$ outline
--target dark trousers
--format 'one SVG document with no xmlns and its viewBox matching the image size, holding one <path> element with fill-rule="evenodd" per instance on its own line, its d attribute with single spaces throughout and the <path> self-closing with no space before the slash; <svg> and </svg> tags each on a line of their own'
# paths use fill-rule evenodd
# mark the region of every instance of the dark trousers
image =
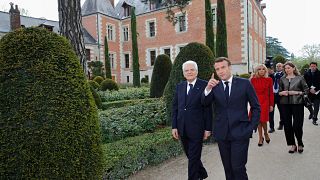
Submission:
<svg viewBox="0 0 320 180">
<path fill-rule="evenodd" d="M 228 140 L 218 141 L 218 145 L 222 162 L 224 167 L 225 172 L 226 180 L 248 180 L 248 177 L 246 171 L 246 166 L 248 155 L 249 139 L 245 139 L 247 140 Z"/>
<path fill-rule="evenodd" d="M 316 98 L 313 100 L 314 113 L 313 116 L 313 120 L 315 120 L 315 121 L 319 119 L 317 118 L 318 116 L 320 101 L 320 99 Z"/>
<path fill-rule="evenodd" d="M 284 128 L 287 145 L 296 145 L 295 138 L 297 139 L 297 142 L 299 146 L 304 146 L 302 140 L 303 132 L 304 112 L 304 105 L 302 104 L 285 104 L 283 109 L 284 119 Z"/>
<path fill-rule="evenodd" d="M 275 107 L 276 105 L 279 111 L 280 117 L 279 126 L 283 126 L 283 119 L 284 119 L 282 111 L 283 107 L 282 103 L 281 105 L 280 102 L 280 98 L 279 94 L 275 93 L 274 94 L 274 100 L 275 104 L 274 105 L 274 109 L 273 111 L 269 113 L 269 125 L 270 129 L 274 129 L 274 115 Z"/>
<path fill-rule="evenodd" d="M 203 143 L 202 139 L 196 138 L 190 138 L 187 136 L 183 136 L 185 137 L 181 137 L 181 139 L 184 151 L 188 159 L 188 180 L 197 180 L 200 178 L 204 178 L 208 177 L 207 172 L 203 165 L 201 161 L 202 143 Z"/>
</svg>

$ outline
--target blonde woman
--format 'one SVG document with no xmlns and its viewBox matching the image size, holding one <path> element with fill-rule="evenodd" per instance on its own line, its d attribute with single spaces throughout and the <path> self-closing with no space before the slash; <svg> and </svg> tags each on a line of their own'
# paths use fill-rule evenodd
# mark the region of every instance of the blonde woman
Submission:
<svg viewBox="0 0 320 180">
<path fill-rule="evenodd" d="M 269 120 L 269 112 L 273 111 L 274 100 L 273 87 L 273 83 L 272 78 L 268 77 L 268 71 L 267 67 L 263 64 L 260 64 L 255 68 L 250 80 L 255 90 L 258 97 L 261 108 L 260 122 L 258 126 L 258 130 L 259 138 L 258 146 L 262 146 L 265 139 L 268 144 L 270 142 L 270 138 L 268 134 L 267 127 L 267 123 Z M 264 137 L 263 136 L 264 133 Z"/>
<path fill-rule="evenodd" d="M 297 151 L 302 154 L 304 145 L 302 140 L 303 130 L 304 113 L 303 96 L 306 96 L 308 92 L 308 87 L 306 82 L 304 78 L 300 74 L 295 65 L 291 62 L 286 62 L 284 65 L 285 75 L 280 79 L 279 86 L 280 104 L 283 104 L 284 128 L 287 145 L 291 147 L 288 153 L 293 153 Z M 298 148 L 296 144 L 295 139 L 296 137 Z"/>
</svg>

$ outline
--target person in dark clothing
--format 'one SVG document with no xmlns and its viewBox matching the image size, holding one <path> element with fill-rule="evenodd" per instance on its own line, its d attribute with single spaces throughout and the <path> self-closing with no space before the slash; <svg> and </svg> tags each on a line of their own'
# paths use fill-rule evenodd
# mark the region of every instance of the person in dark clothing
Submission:
<svg viewBox="0 0 320 180">
<path fill-rule="evenodd" d="M 269 133 L 275 132 L 274 131 L 274 116 L 275 106 L 277 105 L 279 111 L 280 117 L 279 125 L 278 130 L 282 130 L 283 128 L 283 115 L 282 110 L 283 105 L 281 104 L 280 103 L 279 88 L 279 84 L 280 78 L 284 75 L 283 68 L 283 64 L 281 63 L 277 63 L 276 66 L 276 72 L 269 76 L 270 77 L 273 79 L 273 83 L 274 101 L 274 107 L 272 112 L 270 112 L 269 117 L 269 126 L 270 128 Z"/>
<path fill-rule="evenodd" d="M 317 116 L 318 116 L 320 100 L 320 72 L 317 68 L 317 62 L 311 62 L 309 65 L 309 69 L 306 73 L 305 71 L 304 77 L 309 88 L 309 91 L 308 96 L 312 102 L 313 103 L 313 107 L 308 108 L 310 112 L 309 119 L 312 119 L 314 125 L 318 125 L 317 120 L 318 120 Z"/>
</svg>

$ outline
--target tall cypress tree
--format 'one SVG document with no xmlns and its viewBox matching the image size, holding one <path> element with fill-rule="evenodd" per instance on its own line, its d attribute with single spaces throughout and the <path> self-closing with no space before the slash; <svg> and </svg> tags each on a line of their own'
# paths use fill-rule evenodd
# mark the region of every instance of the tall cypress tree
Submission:
<svg viewBox="0 0 320 180">
<path fill-rule="evenodd" d="M 214 37 L 213 24 L 213 19 L 211 9 L 211 5 L 210 0 L 205 0 L 205 6 L 206 28 L 206 45 L 210 48 L 214 55 L 215 55 Z"/>
<path fill-rule="evenodd" d="M 140 87 L 140 75 L 139 64 L 138 47 L 137 39 L 136 22 L 135 7 L 132 7 L 131 16 L 131 26 L 132 42 L 133 60 L 132 59 L 133 77 L 133 83 L 134 87 Z"/>
<path fill-rule="evenodd" d="M 217 0 L 217 25 L 216 44 L 216 56 L 219 57 L 228 57 L 227 42 L 227 33 L 226 24 L 225 5 L 224 0 Z"/>
<path fill-rule="evenodd" d="M 109 56 L 108 45 L 107 37 L 105 36 L 104 44 L 105 58 L 105 64 L 104 62 L 105 70 L 105 74 L 106 78 L 111 79 L 112 79 L 111 72 L 111 68 Z"/>
</svg>

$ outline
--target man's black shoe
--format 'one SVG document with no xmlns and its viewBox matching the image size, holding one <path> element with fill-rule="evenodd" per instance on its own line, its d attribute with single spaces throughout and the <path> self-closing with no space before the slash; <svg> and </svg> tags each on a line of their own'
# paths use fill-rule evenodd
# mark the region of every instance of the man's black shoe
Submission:
<svg viewBox="0 0 320 180">
<path fill-rule="evenodd" d="M 276 129 L 280 130 L 283 130 L 283 125 L 279 125 L 280 126 Z"/>
<path fill-rule="evenodd" d="M 314 123 L 312 124 L 318 126 L 318 124 L 314 119 L 312 123 Z"/>
<path fill-rule="evenodd" d="M 272 133 L 276 131 L 273 129 L 271 129 L 267 132 Z"/>
<path fill-rule="evenodd" d="M 311 120 L 313 118 L 313 114 L 310 114 L 309 116 L 309 120 Z"/>
</svg>

